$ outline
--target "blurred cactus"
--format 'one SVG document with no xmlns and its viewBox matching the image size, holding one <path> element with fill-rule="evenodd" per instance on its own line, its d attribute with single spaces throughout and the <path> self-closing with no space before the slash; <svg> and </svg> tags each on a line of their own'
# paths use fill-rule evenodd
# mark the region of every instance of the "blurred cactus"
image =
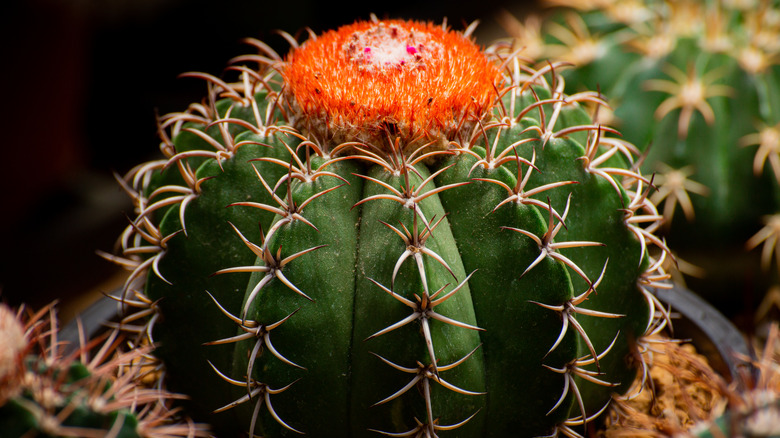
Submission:
<svg viewBox="0 0 780 438">
<path fill-rule="evenodd" d="M 644 152 L 643 171 L 656 174 L 653 181 L 658 190 L 650 196 L 665 217 L 666 237 L 678 253 L 706 270 L 691 268 L 687 273 L 712 276 L 712 281 L 694 286 L 715 300 L 718 294 L 731 296 L 734 289 L 747 291 L 755 286 L 764 287 L 757 263 L 742 261 L 745 250 L 763 245 L 763 266 L 768 270 L 780 233 L 774 213 L 780 209 L 780 10 L 776 1 L 665 1 L 661 0 L 605 1 L 554 0 L 548 13 L 522 22 L 503 14 L 504 25 L 515 35 L 515 47 L 536 60 L 539 52 L 573 65 L 564 74 L 570 94 L 582 89 L 600 89 L 614 111 L 600 111 L 597 121 L 614 124 L 624 137 Z M 762 220 L 768 225 L 752 238 Z"/>
<path fill-rule="evenodd" d="M 65 354 L 66 344 L 58 340 L 58 325 L 53 305 L 43 309 L 32 315 L 21 308 L 17 313 L 0 303 L 0 434 L 3 438 L 32 437 L 94 437 L 159 438 L 191 436 L 206 436 L 205 428 L 193 423 L 176 424 L 177 412 L 166 408 L 166 400 L 175 397 L 163 391 L 143 387 L 137 381 L 141 371 L 141 358 L 149 353 L 151 347 L 139 348 L 121 354 L 117 349 L 122 341 L 118 331 L 114 331 L 102 338 L 89 341 L 69 354 Z"/>
</svg>

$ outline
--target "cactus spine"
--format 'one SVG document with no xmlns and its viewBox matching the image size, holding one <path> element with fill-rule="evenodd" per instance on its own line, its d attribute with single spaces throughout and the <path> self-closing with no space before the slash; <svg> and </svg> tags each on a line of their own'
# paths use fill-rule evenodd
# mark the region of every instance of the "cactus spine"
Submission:
<svg viewBox="0 0 780 438">
<path fill-rule="evenodd" d="M 127 301 L 150 304 L 143 312 L 154 315 L 145 333 L 161 345 L 156 352 L 165 364 L 170 387 L 192 396 L 194 411 L 232 411 L 210 418 L 217 429 L 241 428 L 265 436 L 401 436 L 532 436 L 567 433 L 597 416 L 615 392 L 625 393 L 638 371 L 628 360 L 645 331 L 661 322 L 648 288 L 666 276 L 647 248 L 665 247 L 652 233 L 659 218 L 647 195 L 648 181 L 632 169 L 636 149 L 614 137 L 615 130 L 593 123 L 584 106 L 604 105 L 597 92 L 564 95 L 559 63 L 534 70 L 500 43 L 482 52 L 469 38 L 472 27 L 462 33 L 428 23 L 370 20 L 312 37 L 282 58 L 259 41 L 249 41 L 259 53 L 234 59 L 231 80 L 195 73 L 209 84 L 206 100 L 160 120 L 162 160 L 140 165 L 120 181 L 136 202 L 137 216 L 120 240 L 123 254 L 116 259 L 132 269 L 125 288 Z"/>
</svg>

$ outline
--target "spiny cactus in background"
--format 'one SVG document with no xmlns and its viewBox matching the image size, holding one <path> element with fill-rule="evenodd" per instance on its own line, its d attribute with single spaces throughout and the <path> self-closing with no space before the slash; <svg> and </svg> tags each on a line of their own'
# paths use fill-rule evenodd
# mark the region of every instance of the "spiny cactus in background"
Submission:
<svg viewBox="0 0 780 438">
<path fill-rule="evenodd" d="M 91 340 L 70 354 L 65 354 L 66 344 L 58 340 L 58 325 L 53 304 L 29 316 L 22 307 L 17 313 L 0 303 L 0 436 L 6 438 L 29 437 L 118 437 L 159 438 L 189 436 L 207 436 L 203 426 L 190 423 L 175 424 L 177 411 L 166 408 L 166 401 L 174 396 L 163 391 L 143 387 L 136 382 L 141 376 L 141 358 L 149 353 L 150 347 L 138 348 L 126 353 L 118 353 L 117 349 L 123 339 L 117 330 L 101 339 Z M 94 348 L 95 354 L 90 359 L 90 352 Z"/>
<path fill-rule="evenodd" d="M 778 2 L 770 0 L 724 1 L 683 0 L 605 1 L 552 0 L 547 3 L 559 7 L 545 17 L 533 16 L 523 23 L 504 15 L 504 22 L 517 39 L 516 46 L 525 48 L 523 55 L 544 61 L 548 58 L 572 63 L 577 67 L 566 72 L 568 92 L 600 87 L 615 112 L 602 112 L 602 120 L 610 119 L 627 140 L 647 153 L 644 170 L 657 173 L 653 183 L 659 190 L 652 196 L 673 229 L 669 237 L 674 247 L 728 248 L 732 256 L 755 230 L 762 216 L 779 211 L 778 184 L 780 179 L 780 10 Z"/>
<path fill-rule="evenodd" d="M 502 43 L 482 51 L 470 38 L 473 26 L 461 33 L 428 23 L 371 19 L 298 41 L 287 36 L 294 49 L 283 59 L 261 41 L 248 40 L 258 53 L 234 58 L 224 79 L 198 72 L 183 75 L 206 80 L 207 98 L 158 121 L 163 159 L 140 165 L 119 180 L 135 201 L 136 216 L 120 239 L 116 260 L 132 270 L 125 286 L 125 302 L 151 318 L 138 332 L 158 344 L 170 388 L 190 395 L 192 412 L 219 412 L 208 419 L 223 434 L 236 427 L 265 436 L 484 436 L 576 435 L 575 429 L 600 414 L 615 392 L 625 393 L 641 364 L 630 361 L 645 332 L 665 321 L 648 289 L 667 278 L 660 265 L 667 248 L 653 233 L 661 220 L 648 196 L 648 180 L 633 170 L 636 148 L 614 137 L 615 130 L 594 123 L 583 107 L 605 104 L 595 91 L 565 96 L 560 62 L 533 70 Z"/>
</svg>

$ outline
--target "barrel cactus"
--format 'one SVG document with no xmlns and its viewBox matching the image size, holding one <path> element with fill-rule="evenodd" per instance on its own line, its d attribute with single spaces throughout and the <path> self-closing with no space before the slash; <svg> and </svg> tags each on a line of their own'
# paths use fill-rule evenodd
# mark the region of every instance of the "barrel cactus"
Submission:
<svg viewBox="0 0 780 438">
<path fill-rule="evenodd" d="M 169 388 L 191 396 L 190 409 L 226 435 L 239 430 L 264 436 L 538 436 L 562 433 L 574 436 L 577 429 L 603 411 L 615 393 L 626 393 L 642 365 L 633 359 L 646 331 L 659 325 L 658 305 L 647 289 L 666 278 L 659 262 L 668 249 L 653 233 L 661 219 L 648 197 L 650 180 L 635 171 L 636 148 L 618 138 L 614 129 L 593 123 L 589 110 L 605 105 L 596 91 L 565 95 L 560 62 L 533 69 L 504 43 L 483 50 L 471 40 L 472 26 L 460 33 L 441 24 L 371 18 L 311 37 L 301 44 L 287 35 L 293 49 L 283 58 L 259 40 L 247 40 L 257 53 L 234 58 L 222 79 L 202 72 L 183 75 L 206 80 L 207 98 L 159 120 L 162 159 L 137 166 L 119 181 L 135 201 L 136 215 L 121 238 L 115 259 L 132 270 L 125 285 L 124 300 L 149 322 L 137 331 L 157 344 Z"/>
<path fill-rule="evenodd" d="M 122 353 L 118 349 L 124 339 L 116 330 L 100 339 L 84 340 L 79 348 L 69 345 L 58 338 L 58 325 L 54 309 L 51 305 L 33 314 L 22 309 L 16 312 L 4 305 L 0 305 L 0 436 L 11 438 L 24 437 L 99 437 L 158 438 L 186 436 L 207 436 L 203 425 L 179 422 L 176 410 L 170 410 L 165 404 L 175 396 L 141 384 L 143 356 L 149 353 L 149 346 Z"/>
<path fill-rule="evenodd" d="M 504 22 L 512 27 L 518 47 L 527 47 L 527 56 L 537 57 L 537 53 L 576 65 L 566 74 L 568 91 L 601 88 L 615 112 L 602 112 L 623 134 L 646 154 L 644 172 L 656 172 L 655 185 L 660 189 L 652 196 L 667 220 L 670 241 L 684 258 L 701 259 L 712 275 L 730 267 L 709 263 L 703 254 L 716 252 L 719 256 L 732 258 L 759 227 L 762 220 L 770 224 L 778 219 L 763 218 L 780 210 L 778 191 L 780 179 L 780 86 L 780 16 L 777 2 L 769 0 L 742 1 L 681 1 L 647 0 L 627 2 L 603 1 L 553 0 L 548 3 L 558 7 L 544 17 L 536 16 L 523 23 L 506 16 Z M 742 278 L 749 274 L 731 271 L 728 276 Z M 762 243 L 758 237 L 748 244 L 751 249 Z"/>
</svg>

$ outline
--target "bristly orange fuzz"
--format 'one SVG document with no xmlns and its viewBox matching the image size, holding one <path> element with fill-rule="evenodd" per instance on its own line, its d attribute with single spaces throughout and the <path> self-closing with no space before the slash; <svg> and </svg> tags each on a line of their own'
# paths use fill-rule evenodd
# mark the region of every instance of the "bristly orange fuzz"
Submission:
<svg viewBox="0 0 780 438">
<path fill-rule="evenodd" d="M 358 22 L 318 36 L 290 53 L 282 71 L 301 129 L 320 134 L 324 141 L 382 141 L 387 130 L 407 141 L 418 137 L 425 142 L 438 142 L 453 138 L 457 131 L 472 126 L 488 112 L 503 85 L 499 67 L 484 54 L 477 45 L 462 34 L 430 23 L 394 20 Z"/>
</svg>

